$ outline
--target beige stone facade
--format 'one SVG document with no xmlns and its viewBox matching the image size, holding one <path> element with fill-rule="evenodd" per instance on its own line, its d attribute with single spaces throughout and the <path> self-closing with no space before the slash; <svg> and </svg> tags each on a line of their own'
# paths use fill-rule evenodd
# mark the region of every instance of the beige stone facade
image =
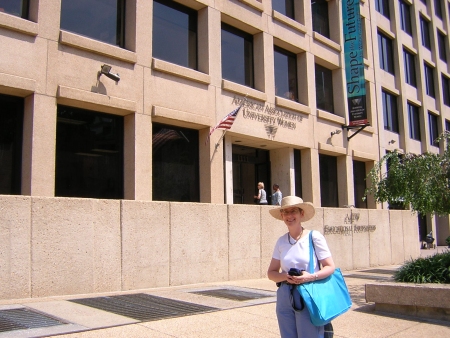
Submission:
<svg viewBox="0 0 450 338">
<path fill-rule="evenodd" d="M 265 206 L 238 205 L 233 192 L 233 146 L 240 145 L 268 151 L 270 156 L 270 179 L 282 187 L 283 195 L 297 195 L 295 177 L 302 177 L 302 199 L 315 203 L 320 215 L 310 222 L 313 228 L 326 234 L 336 262 L 344 269 L 400 263 L 419 254 L 417 217 L 406 211 L 388 211 L 386 205 L 377 205 L 369 195 L 366 209 L 346 208 L 355 204 L 353 161 L 364 162 L 366 172 L 388 151 L 397 150 L 414 153 L 443 151 L 442 147 L 431 146 L 428 128 L 428 112 L 438 115 L 439 131 L 443 131 L 450 116 L 450 107 L 444 104 L 441 74 L 450 77 L 449 65 L 439 59 L 436 29 L 445 34 L 448 52 L 449 1 L 442 0 L 443 19 L 435 17 L 435 1 L 404 0 L 411 8 L 414 33 L 410 36 L 401 30 L 398 1 L 390 2 L 391 20 L 377 12 L 373 1 L 361 0 L 360 5 L 364 36 L 364 58 L 369 126 L 350 139 L 355 132 L 344 127 L 349 124 L 342 31 L 342 0 L 328 0 L 330 39 L 313 31 L 310 0 L 295 0 L 295 21 L 275 11 L 270 0 L 182 0 L 178 2 L 198 12 L 198 69 L 194 70 L 156 58 L 152 55 L 153 1 L 126 0 L 124 48 L 60 29 L 61 0 L 30 0 L 29 20 L 0 12 L 0 94 L 24 98 L 24 121 L 20 196 L 0 196 L 0 258 L 1 298 L 17 298 L 121 290 L 225 280 L 264 277 L 276 238 L 286 230 L 270 217 Z M 120 200 L 55 197 L 56 111 L 58 104 L 124 117 L 124 198 Z M 199 135 L 199 203 L 153 202 L 152 181 L 152 123 L 159 123 L 197 130 Z M 253 35 L 254 71 L 254 88 L 222 78 L 221 31 L 222 22 Z M 274 45 L 295 54 L 298 74 L 298 103 L 275 94 Z M 337 208 L 321 208 L 319 154 L 337 158 Z M 316 64 L 332 71 L 334 109 L 332 113 L 317 108 L 314 68 Z M 382 89 L 398 97 L 399 133 L 384 130 Z M 378 31 L 393 39 L 396 76 L 379 69 Z M 245 99 L 247 104 L 223 139 L 217 130 L 205 146 L 210 129 Z M 422 141 L 412 140 L 409 135 L 407 101 L 420 107 Z M 417 89 L 404 82 L 403 47 L 416 55 Z M 449 217 L 428 217 L 428 231 L 433 231 L 440 245 L 449 234 Z M 436 99 L 426 95 L 423 60 L 435 68 Z M 419 16 L 429 19 L 433 35 L 431 51 L 423 47 L 420 38 Z M 114 72 L 121 74 L 119 83 L 97 74 L 103 64 L 111 65 Z M 301 169 L 294 167 L 294 151 L 300 151 Z M 273 129 L 275 119 L 281 115 L 284 120 Z"/>
</svg>

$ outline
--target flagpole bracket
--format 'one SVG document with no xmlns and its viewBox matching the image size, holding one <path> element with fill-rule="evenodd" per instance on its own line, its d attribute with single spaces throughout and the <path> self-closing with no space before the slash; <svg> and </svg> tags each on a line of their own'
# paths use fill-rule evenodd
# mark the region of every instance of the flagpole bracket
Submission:
<svg viewBox="0 0 450 338">
<path fill-rule="evenodd" d="M 359 129 L 350 136 L 348 137 L 347 138 L 348 141 L 355 136 L 364 129 L 369 126 L 371 125 L 369 124 L 365 124 L 363 125 L 357 125 L 353 126 L 347 125 L 342 126 L 342 128 L 346 129 L 347 131 L 355 129 Z"/>
</svg>

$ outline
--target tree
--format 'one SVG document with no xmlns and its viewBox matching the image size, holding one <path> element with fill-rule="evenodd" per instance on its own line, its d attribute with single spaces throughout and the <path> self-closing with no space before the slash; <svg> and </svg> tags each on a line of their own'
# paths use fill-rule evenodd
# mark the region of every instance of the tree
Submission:
<svg viewBox="0 0 450 338">
<path fill-rule="evenodd" d="M 396 151 L 387 154 L 372 168 L 366 179 L 370 179 L 372 184 L 370 188 L 366 189 L 365 196 L 372 194 L 377 202 L 383 202 L 394 203 L 402 202 L 410 207 L 413 212 L 418 212 L 422 214 L 428 214 L 446 215 L 450 213 L 450 133 L 446 132 L 439 136 L 435 142 L 445 141 L 445 150 L 443 155 L 430 153 L 401 155 Z M 384 174 L 383 167 L 386 162 L 388 170 Z"/>
</svg>

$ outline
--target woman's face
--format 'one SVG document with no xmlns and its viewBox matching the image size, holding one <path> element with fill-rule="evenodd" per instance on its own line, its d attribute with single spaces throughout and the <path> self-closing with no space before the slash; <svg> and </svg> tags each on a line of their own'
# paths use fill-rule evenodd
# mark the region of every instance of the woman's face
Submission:
<svg viewBox="0 0 450 338">
<path fill-rule="evenodd" d="M 297 207 L 293 207 L 291 208 L 287 208 L 280 211 L 283 220 L 287 226 L 291 226 L 298 225 L 301 223 L 301 219 L 304 214 L 303 210 Z"/>
</svg>

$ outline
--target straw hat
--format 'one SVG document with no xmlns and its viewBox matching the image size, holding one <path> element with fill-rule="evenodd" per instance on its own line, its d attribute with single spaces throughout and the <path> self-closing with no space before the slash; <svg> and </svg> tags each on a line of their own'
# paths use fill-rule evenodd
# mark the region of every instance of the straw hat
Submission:
<svg viewBox="0 0 450 338">
<path fill-rule="evenodd" d="M 282 220 L 281 212 L 279 211 L 287 208 L 296 207 L 300 208 L 305 212 L 301 220 L 303 222 L 307 221 L 314 217 L 315 213 L 315 209 L 312 203 L 303 201 L 302 198 L 295 196 L 285 196 L 281 201 L 281 205 L 280 207 L 269 210 L 269 212 L 275 219 Z"/>
</svg>

